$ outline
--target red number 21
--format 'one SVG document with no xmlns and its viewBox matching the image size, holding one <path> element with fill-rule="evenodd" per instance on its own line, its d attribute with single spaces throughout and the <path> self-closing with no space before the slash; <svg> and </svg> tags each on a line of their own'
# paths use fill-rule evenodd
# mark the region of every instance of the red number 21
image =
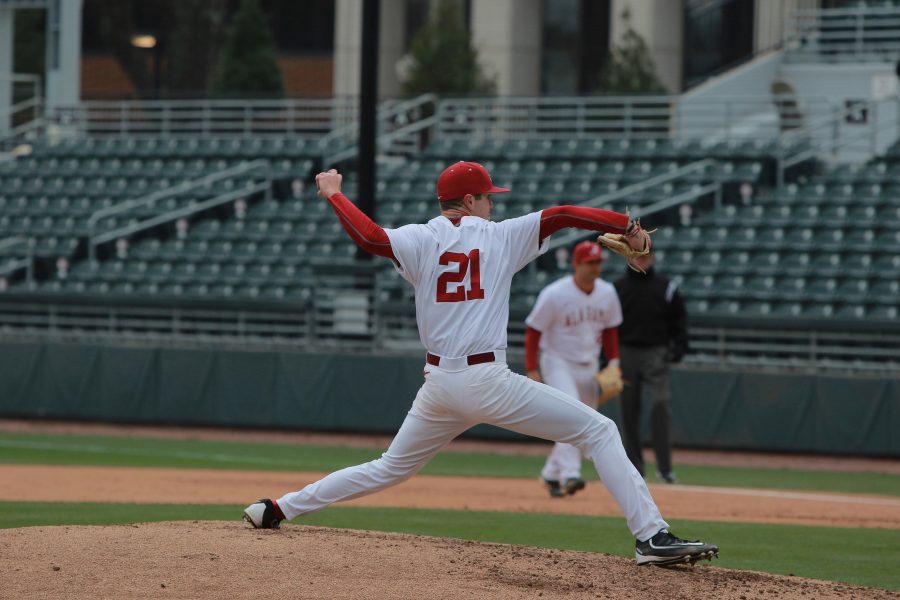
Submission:
<svg viewBox="0 0 900 600">
<path fill-rule="evenodd" d="M 441 274 L 437 281 L 437 293 L 436 298 L 437 302 L 459 302 L 484 298 L 484 291 L 480 285 L 480 274 L 479 249 L 473 249 L 468 255 L 456 252 L 446 252 L 439 257 L 439 265 L 458 264 L 458 269 L 454 271 L 448 271 Z M 457 285 L 452 291 L 448 290 L 448 284 L 459 284 L 463 281 L 471 265 L 470 282 L 470 290 L 465 290 L 464 285 Z"/>
</svg>

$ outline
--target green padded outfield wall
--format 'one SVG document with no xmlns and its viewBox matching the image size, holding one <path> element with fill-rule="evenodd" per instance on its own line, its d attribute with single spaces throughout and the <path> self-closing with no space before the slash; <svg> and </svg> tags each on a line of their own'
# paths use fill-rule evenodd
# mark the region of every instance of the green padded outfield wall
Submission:
<svg viewBox="0 0 900 600">
<path fill-rule="evenodd" d="M 93 346 L 71 344 L 0 342 L 0 416 L 148 423 L 189 424 L 394 433 L 407 411 L 422 380 L 423 360 L 417 357 Z M 900 456 L 900 378 L 854 378 L 825 375 L 730 372 L 682 368 L 673 371 L 672 390 L 673 442 L 681 446 L 893 456 Z M 472 433 L 489 437 L 518 437 L 494 428 L 481 426 Z M 619 415 L 615 401 L 601 410 L 613 419 Z M 522 365 L 512 364 L 513 369 L 523 373 Z"/>
</svg>

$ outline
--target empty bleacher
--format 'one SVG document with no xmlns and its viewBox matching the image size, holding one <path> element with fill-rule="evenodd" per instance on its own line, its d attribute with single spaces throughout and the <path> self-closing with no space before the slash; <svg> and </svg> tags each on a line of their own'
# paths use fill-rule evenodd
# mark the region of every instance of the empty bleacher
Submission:
<svg viewBox="0 0 900 600">
<path fill-rule="evenodd" d="M 378 168 L 376 221 L 387 227 L 426 221 L 436 215 L 435 176 L 450 162 L 461 159 L 483 162 L 498 183 L 514 190 L 495 204 L 494 219 L 513 217 L 557 203 L 585 203 L 712 158 L 688 174 L 603 204 L 614 209 L 647 207 L 713 183 L 729 187 L 721 204 L 698 206 L 689 222 L 670 215 L 654 240 L 661 268 L 679 282 L 691 315 L 703 323 L 822 323 L 896 323 L 900 280 L 900 150 L 896 146 L 884 156 L 857 166 L 837 167 L 774 189 L 770 172 L 779 142 L 739 141 L 720 143 L 652 139 L 606 140 L 601 139 L 472 141 L 452 139 L 434 141 L 418 158 L 391 160 Z M 286 138 L 135 138 L 87 138 L 37 146 L 31 155 L 0 164 L 0 239 L 22 234 L 36 239 L 35 254 L 45 267 L 30 284 L 22 276 L 11 280 L 9 291 L 50 299 L 120 299 L 126 303 L 211 302 L 243 306 L 282 304 L 287 309 L 335 314 L 341 283 L 329 287 L 320 280 L 321 265 L 359 265 L 354 247 L 325 201 L 316 196 L 312 177 L 322 150 L 314 141 Z M 92 261 L 81 244 L 90 233 L 88 221 L 98 210 L 261 158 L 270 162 L 273 180 L 292 181 L 271 197 L 240 198 L 214 210 L 192 215 L 181 228 L 166 226 L 135 235 L 121 249 L 110 243 Z M 383 340 L 414 340 L 412 289 L 386 262 L 378 261 L 370 293 Z M 104 231 L 191 205 L 240 185 L 240 178 L 144 204 L 98 222 Z M 513 319 L 529 308 L 545 284 L 569 271 L 568 259 L 549 254 L 513 281 Z M 343 189 L 353 199 L 356 195 L 355 172 L 346 170 Z M 617 278 L 621 264 L 610 262 L 603 277 Z M 64 270 L 53 265 L 60 256 L 70 261 Z M 753 187 L 749 196 L 737 192 L 742 183 Z"/>
</svg>

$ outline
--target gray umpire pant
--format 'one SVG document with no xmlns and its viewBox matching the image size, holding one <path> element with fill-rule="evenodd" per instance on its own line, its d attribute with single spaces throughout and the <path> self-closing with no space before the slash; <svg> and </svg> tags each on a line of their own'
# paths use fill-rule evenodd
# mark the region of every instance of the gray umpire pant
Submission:
<svg viewBox="0 0 900 600">
<path fill-rule="evenodd" d="M 652 442 L 659 471 L 663 474 L 671 473 L 670 424 L 671 420 L 669 405 L 670 398 L 668 348 L 664 346 L 639 347 L 623 345 L 620 350 L 622 371 L 625 384 L 621 397 L 622 423 L 622 438 L 627 455 L 638 471 L 644 476 L 644 464 L 642 455 L 641 424 L 640 414 L 642 398 L 646 395 L 650 404 Z"/>
</svg>

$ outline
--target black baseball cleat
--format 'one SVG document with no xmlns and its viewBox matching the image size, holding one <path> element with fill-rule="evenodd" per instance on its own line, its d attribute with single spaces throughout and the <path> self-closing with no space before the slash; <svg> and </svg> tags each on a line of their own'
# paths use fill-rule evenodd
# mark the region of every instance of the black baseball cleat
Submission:
<svg viewBox="0 0 900 600">
<path fill-rule="evenodd" d="M 278 516 L 282 513 L 271 499 L 262 499 L 246 507 L 243 513 L 243 519 L 249 523 L 255 528 L 274 529 L 280 528 L 280 523 L 283 517 Z"/>
<path fill-rule="evenodd" d="M 542 478 L 542 480 L 549 493 L 551 497 L 562 497 L 566 494 L 562 489 L 558 480 L 548 480 Z"/>
<path fill-rule="evenodd" d="M 700 541 L 690 541 L 679 538 L 670 533 L 667 529 L 663 529 L 646 541 L 636 541 L 636 561 L 638 565 L 652 564 L 660 566 L 679 564 L 693 564 L 700 560 L 706 559 L 711 561 L 713 557 L 718 557 L 718 546 L 711 544 L 707 544 Z"/>
<path fill-rule="evenodd" d="M 562 486 L 563 492 L 567 495 L 573 495 L 577 492 L 585 488 L 586 484 L 582 479 L 578 478 L 568 478 Z"/>
</svg>

